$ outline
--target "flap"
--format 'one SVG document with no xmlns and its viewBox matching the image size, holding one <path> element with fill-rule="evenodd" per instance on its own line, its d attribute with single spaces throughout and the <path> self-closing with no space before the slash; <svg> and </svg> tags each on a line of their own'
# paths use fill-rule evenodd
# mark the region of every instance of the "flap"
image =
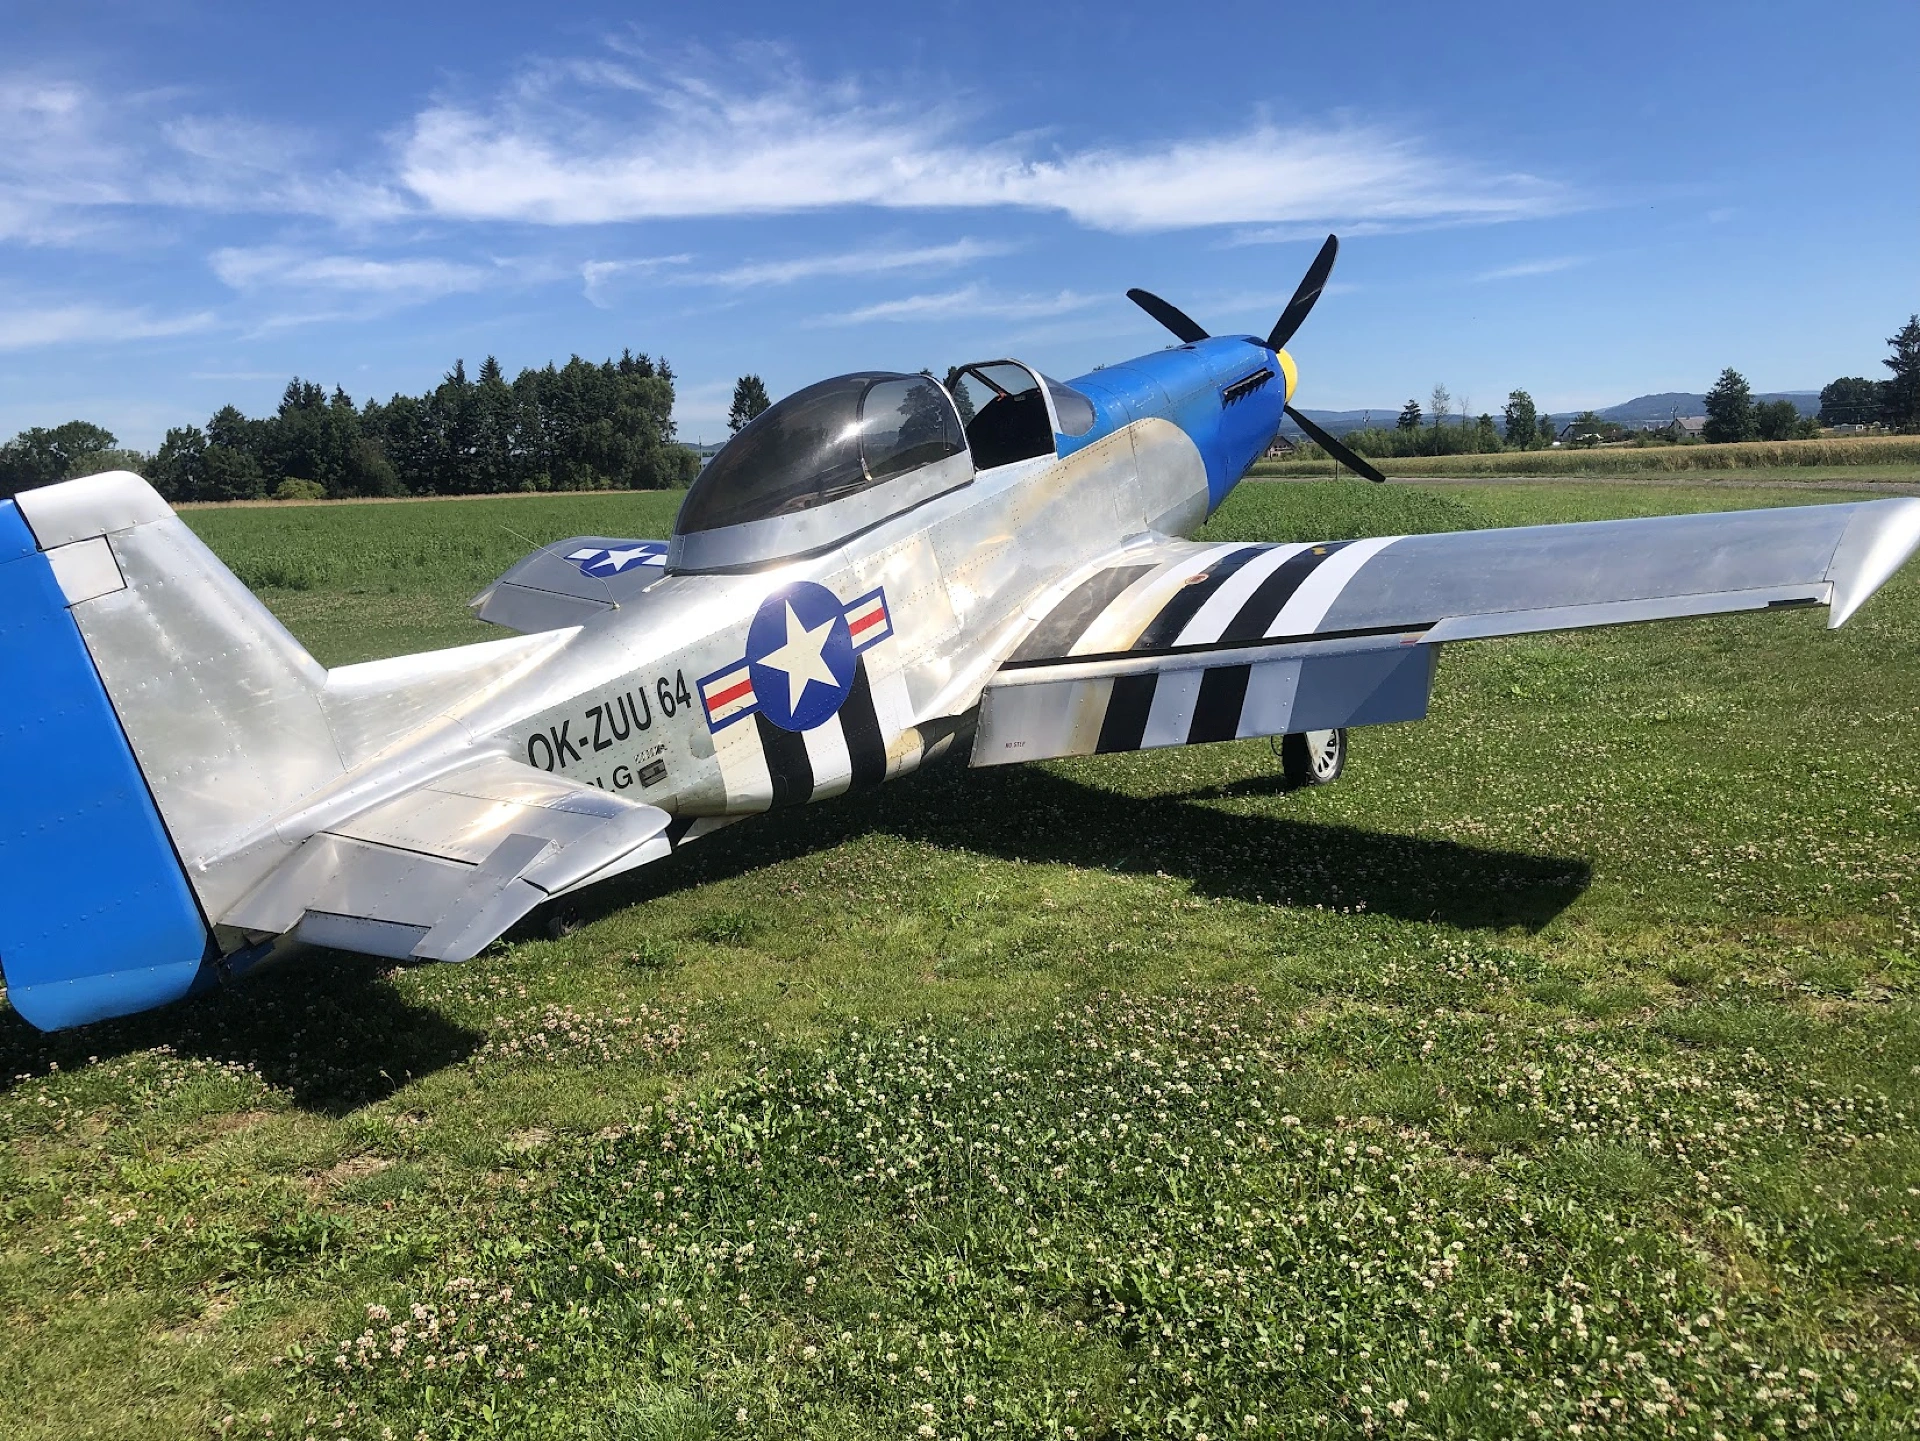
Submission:
<svg viewBox="0 0 1920 1441">
<path fill-rule="evenodd" d="M 313 836 L 223 918 L 223 923 L 247 930 L 278 933 L 298 929 L 302 939 L 396 957 L 452 960 L 469 958 L 547 897 L 667 855 L 669 815 L 662 810 L 536 770 L 498 755 L 486 756 Z"/>
</svg>

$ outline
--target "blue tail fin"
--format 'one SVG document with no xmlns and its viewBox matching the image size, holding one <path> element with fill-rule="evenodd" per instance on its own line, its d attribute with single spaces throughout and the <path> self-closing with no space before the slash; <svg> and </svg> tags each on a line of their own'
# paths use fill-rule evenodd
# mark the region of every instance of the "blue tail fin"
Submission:
<svg viewBox="0 0 1920 1441">
<path fill-rule="evenodd" d="M 0 766 L 0 962 L 13 1008 L 40 1029 L 54 1029 L 158 1006 L 186 994 L 209 951 L 210 934 L 51 565 L 13 502 L 0 501 L 0 735 L 6 751 Z"/>
</svg>

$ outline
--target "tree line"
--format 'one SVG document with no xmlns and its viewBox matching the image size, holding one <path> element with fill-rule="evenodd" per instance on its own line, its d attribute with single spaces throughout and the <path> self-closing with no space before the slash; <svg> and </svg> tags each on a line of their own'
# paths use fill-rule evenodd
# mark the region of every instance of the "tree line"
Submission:
<svg viewBox="0 0 1920 1441">
<path fill-rule="evenodd" d="M 1879 425 L 1896 432 L 1920 433 L 1920 314 L 1915 314 L 1887 343 L 1892 353 L 1881 362 L 1892 373 L 1885 381 L 1856 376 L 1836 379 L 1822 389 L 1820 421 L 1824 425 Z"/>
<path fill-rule="evenodd" d="M 1473 417 L 1465 399 L 1456 400 L 1445 385 L 1435 385 L 1427 408 L 1410 398 L 1391 427 L 1366 425 L 1347 434 L 1343 440 L 1358 453 L 1379 459 L 1533 449 L 1559 444 L 1591 445 L 1628 440 L 1641 445 L 1683 444 L 1693 440 L 1677 423 L 1636 433 L 1587 409 L 1563 426 L 1540 410 L 1527 390 L 1510 391 L 1498 422 L 1490 412 Z M 1803 417 L 1791 399 L 1756 400 L 1746 379 L 1732 367 L 1724 370 L 1706 395 L 1704 423 L 1698 440 L 1710 443 L 1810 439 L 1825 425 L 1879 425 L 1896 432 L 1920 433 L 1920 315 L 1915 315 L 1887 342 L 1892 353 L 1881 362 L 1893 373 L 1887 381 L 1853 377 L 1836 380 L 1822 390 L 1819 417 Z"/>
<path fill-rule="evenodd" d="M 204 425 L 170 429 L 156 454 L 120 449 L 113 434 L 86 421 L 24 431 L 0 448 L 0 495 L 114 468 L 138 470 L 170 501 L 476 494 L 589 489 L 648 489 L 687 484 L 699 468 L 696 452 L 674 440 L 674 374 L 665 360 L 627 351 L 597 366 L 575 355 L 565 365 L 523 370 L 510 381 L 491 355 L 472 379 L 461 360 L 431 392 L 357 404 L 347 393 L 295 377 L 288 385 L 274 415 L 252 419 L 228 404 Z"/>
</svg>

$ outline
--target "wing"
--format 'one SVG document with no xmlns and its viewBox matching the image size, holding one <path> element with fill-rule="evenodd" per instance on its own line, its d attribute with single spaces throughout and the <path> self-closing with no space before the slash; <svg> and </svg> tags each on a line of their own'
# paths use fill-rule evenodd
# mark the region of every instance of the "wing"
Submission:
<svg viewBox="0 0 1920 1441">
<path fill-rule="evenodd" d="M 220 920 L 226 925 L 261 934 L 295 933 L 304 941 L 397 958 L 459 960 L 471 957 L 542 901 L 668 854 L 670 817 L 666 812 L 496 756 L 483 756 L 309 838 Z"/>
<path fill-rule="evenodd" d="M 666 542 L 585 536 L 556 542 L 524 557 L 469 603 L 477 618 L 523 633 L 555 629 L 578 624 L 633 597 L 663 575 L 668 546 Z"/>
<path fill-rule="evenodd" d="M 1438 644 L 1446 641 L 1809 604 L 1830 605 L 1830 625 L 1839 625 L 1920 546 L 1920 499 L 1897 500 L 1295 545 L 1150 543 L 1118 553 L 1044 598 L 1031 629 L 984 690 L 972 764 L 984 765 L 1424 718 Z"/>
</svg>

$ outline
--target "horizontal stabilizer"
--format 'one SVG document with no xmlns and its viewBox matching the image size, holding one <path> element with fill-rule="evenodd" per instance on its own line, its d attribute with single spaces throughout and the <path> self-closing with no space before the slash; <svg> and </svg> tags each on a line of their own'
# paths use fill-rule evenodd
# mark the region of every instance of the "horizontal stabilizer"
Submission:
<svg viewBox="0 0 1920 1441">
<path fill-rule="evenodd" d="M 502 756 L 485 756 L 313 836 L 220 920 L 239 929 L 261 933 L 296 931 L 301 940 L 397 958 L 467 960 L 548 897 L 668 855 L 667 812 L 539 771 Z"/>
<path fill-rule="evenodd" d="M 664 574 L 667 542 L 596 537 L 576 537 L 543 547 L 515 564 L 469 604 L 477 618 L 524 634 L 576 625 L 632 599 Z"/>
</svg>

